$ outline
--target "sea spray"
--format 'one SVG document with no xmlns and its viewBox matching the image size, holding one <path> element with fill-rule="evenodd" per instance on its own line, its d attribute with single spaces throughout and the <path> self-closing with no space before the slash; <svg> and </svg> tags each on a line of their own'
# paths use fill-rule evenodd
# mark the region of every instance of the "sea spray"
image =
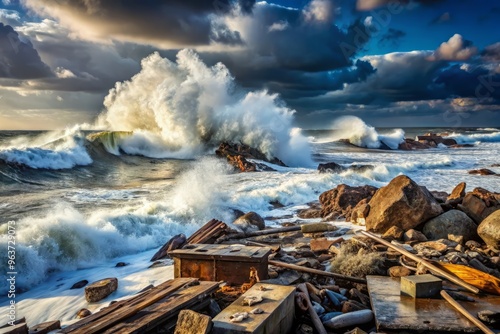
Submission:
<svg viewBox="0 0 500 334">
<path fill-rule="evenodd" d="M 404 141 L 404 131 L 401 129 L 395 129 L 392 133 L 386 134 L 379 134 L 375 128 L 367 124 L 360 118 L 353 116 L 346 116 L 339 118 L 333 123 L 332 127 L 334 130 L 334 134 L 327 141 L 337 141 L 343 139 L 347 139 L 351 144 L 360 147 L 375 149 L 383 148 L 385 146 L 393 150 L 398 149 L 399 144 Z"/>
<path fill-rule="evenodd" d="M 97 125 L 113 130 L 133 131 L 134 135 L 119 145 L 124 152 L 156 157 L 195 157 L 215 147 L 222 141 L 241 142 L 260 150 L 270 158 L 275 155 L 290 166 L 311 165 L 310 150 L 309 145 L 298 129 L 292 127 L 294 111 L 286 107 L 276 94 L 271 94 L 266 91 L 243 92 L 236 87 L 233 77 L 222 63 L 209 67 L 202 62 L 196 53 L 190 50 L 183 50 L 178 53 L 175 63 L 154 53 L 142 60 L 142 70 L 130 80 L 117 83 L 104 100 L 105 112 L 99 117 Z M 142 137 L 134 140 L 134 136 Z"/>
</svg>

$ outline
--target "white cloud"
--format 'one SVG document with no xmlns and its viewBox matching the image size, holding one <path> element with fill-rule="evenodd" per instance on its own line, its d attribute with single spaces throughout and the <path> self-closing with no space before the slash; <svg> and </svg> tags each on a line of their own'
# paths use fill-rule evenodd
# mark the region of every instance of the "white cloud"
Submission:
<svg viewBox="0 0 500 334">
<path fill-rule="evenodd" d="M 460 61 L 464 61 L 469 59 L 477 54 L 478 50 L 472 43 L 465 40 L 463 38 L 460 34 L 454 34 L 447 42 L 443 42 L 435 52 L 432 58 L 437 60 Z"/>
<path fill-rule="evenodd" d="M 281 31 L 285 30 L 289 27 L 289 23 L 286 21 L 279 21 L 281 22 L 276 22 L 272 24 L 269 28 L 269 32 L 277 31 Z"/>
<path fill-rule="evenodd" d="M 328 22 L 332 20 L 334 6 L 330 0 L 313 0 L 303 9 L 303 14 L 306 21 Z"/>
</svg>

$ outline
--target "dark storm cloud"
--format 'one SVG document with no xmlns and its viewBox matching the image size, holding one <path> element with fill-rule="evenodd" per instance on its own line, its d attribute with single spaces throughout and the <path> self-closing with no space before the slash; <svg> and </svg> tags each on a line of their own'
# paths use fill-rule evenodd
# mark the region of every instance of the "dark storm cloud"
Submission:
<svg viewBox="0 0 500 334">
<path fill-rule="evenodd" d="M 0 23 L 0 77 L 4 78 L 27 79 L 31 79 L 49 77 L 53 76 L 53 74 L 48 66 L 42 62 L 38 53 L 29 41 L 25 42 L 20 40 L 18 33 L 10 26 Z"/>
<path fill-rule="evenodd" d="M 379 45 L 384 46 L 389 45 L 394 47 L 398 46 L 402 38 L 406 36 L 406 34 L 404 31 L 392 28 L 389 28 L 387 32 L 382 35 L 379 41 Z"/>
<path fill-rule="evenodd" d="M 491 62 L 500 62 L 500 41 L 496 43 L 488 46 L 481 52 L 481 55 L 486 61 Z"/>
<path fill-rule="evenodd" d="M 500 73 L 496 73 L 480 66 L 473 68 L 469 70 L 465 67 L 460 65 L 454 65 L 442 71 L 435 80 L 436 83 L 444 85 L 449 96 L 471 97 L 481 99 L 495 99 L 500 103 Z"/>
<path fill-rule="evenodd" d="M 57 19 L 64 25 L 85 37 L 96 39 L 115 39 L 156 45 L 187 46 L 205 45 L 210 44 L 213 31 L 211 14 L 225 14 L 229 12 L 236 1 L 228 0 L 149 0 L 138 1 L 134 0 L 118 0 L 114 1 L 96 0 L 23 0 L 23 4 L 30 9 L 41 15 L 48 15 Z M 215 32 L 220 38 L 216 42 L 223 42 L 227 41 L 232 45 L 235 41 L 234 35 L 228 38 L 227 27 L 221 30 L 219 26 Z M 254 0 L 239 0 L 243 12 L 249 13 L 254 5 Z M 220 37 L 221 31 L 224 36 Z"/>
</svg>

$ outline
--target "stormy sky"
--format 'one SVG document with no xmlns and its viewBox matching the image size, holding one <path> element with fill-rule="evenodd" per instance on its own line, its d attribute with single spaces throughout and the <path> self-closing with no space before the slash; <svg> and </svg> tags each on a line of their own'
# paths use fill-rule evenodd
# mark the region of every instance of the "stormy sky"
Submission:
<svg viewBox="0 0 500 334">
<path fill-rule="evenodd" d="M 244 0 L 0 0 L 0 129 L 50 129 L 93 120 L 103 109 L 103 99 L 116 82 L 129 79 L 140 70 L 141 59 L 154 52 L 173 60 L 180 49 L 194 49 L 207 65 L 226 64 L 239 86 L 246 90 L 266 89 L 279 95 L 288 106 L 296 110 L 296 122 L 304 128 L 327 128 L 335 118 L 344 115 L 355 115 L 376 126 L 463 126 L 500 126 L 500 3 L 496 0 L 273 0 L 266 2 Z"/>
</svg>

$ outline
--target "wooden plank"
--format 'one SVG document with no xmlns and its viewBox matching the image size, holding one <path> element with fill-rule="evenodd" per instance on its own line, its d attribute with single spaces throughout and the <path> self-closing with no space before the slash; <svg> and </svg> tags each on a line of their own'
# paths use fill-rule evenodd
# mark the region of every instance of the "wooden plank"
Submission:
<svg viewBox="0 0 500 334">
<path fill-rule="evenodd" d="M 62 329 L 59 333 L 69 333 L 87 324 L 103 317 L 119 309 L 125 305 L 134 305 L 142 300 L 151 294 L 155 294 L 171 285 L 174 280 L 170 279 L 157 286 L 150 289 L 129 299 L 120 301 L 101 309 L 101 310 L 73 324 Z M 186 280 L 185 283 L 189 282 L 189 280 Z M 181 282 L 180 280 L 177 282 Z"/>
<path fill-rule="evenodd" d="M 208 282 L 204 281 L 198 285 L 192 286 L 179 290 L 168 296 L 163 300 L 144 309 L 132 317 L 107 329 L 104 333 L 108 334 L 143 333 L 153 329 L 173 318 L 177 317 L 178 313 L 183 309 L 187 309 L 199 303 L 203 300 L 208 298 L 211 294 L 217 290 L 219 286 L 219 282 Z"/>
<path fill-rule="evenodd" d="M 367 283 L 378 331 L 392 331 L 396 332 L 407 331 L 474 333 L 480 332 L 478 328 L 466 319 L 457 311 L 449 307 L 445 301 L 441 299 L 417 298 L 406 296 L 400 294 L 400 279 L 382 276 L 369 276 L 367 278 Z M 481 310 L 488 309 L 500 309 L 500 297 L 496 296 L 491 296 L 477 295 L 469 293 L 463 293 L 474 298 L 477 302 L 460 302 L 468 311 L 474 314 Z"/>
<path fill-rule="evenodd" d="M 26 323 L 19 323 L 21 324 L 10 325 L 9 326 L 0 328 L 0 334 L 28 334 L 28 328 Z"/>
<path fill-rule="evenodd" d="M 225 334 L 250 333 L 254 334 L 275 333 L 289 333 L 293 324 L 295 287 L 291 286 L 284 286 L 269 284 L 257 283 L 250 289 L 229 306 L 220 313 L 213 319 L 214 325 L 212 332 L 214 334 Z M 249 318 L 239 323 L 230 323 L 230 316 L 238 312 L 248 312 L 257 307 L 261 308 L 265 312 L 260 314 L 250 314 Z M 243 299 L 248 296 L 255 296 L 259 295 L 264 299 L 260 303 L 250 306 L 243 306 Z"/>
<path fill-rule="evenodd" d="M 154 294 L 152 294 L 149 290 L 146 298 L 142 299 L 133 305 L 125 304 L 119 309 L 111 314 L 96 321 L 87 324 L 70 332 L 76 334 L 90 334 L 102 332 L 105 329 L 133 315 L 179 289 L 187 284 L 191 284 L 197 281 L 197 279 L 189 278 L 185 279 L 175 279 L 164 289 Z"/>
</svg>

